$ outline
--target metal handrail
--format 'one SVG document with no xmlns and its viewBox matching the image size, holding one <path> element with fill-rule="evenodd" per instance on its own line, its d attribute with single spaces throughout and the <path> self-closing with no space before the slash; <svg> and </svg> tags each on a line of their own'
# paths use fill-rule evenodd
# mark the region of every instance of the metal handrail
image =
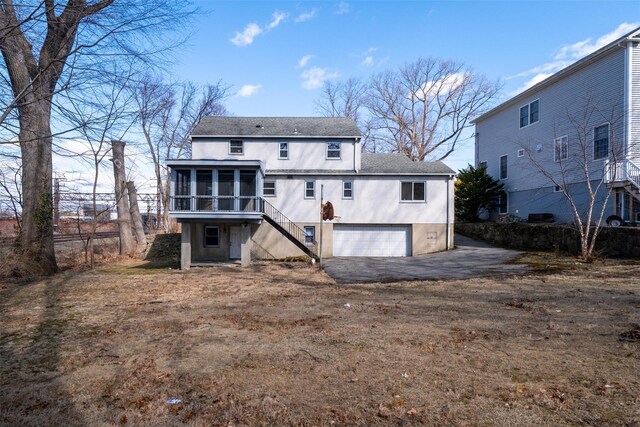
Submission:
<svg viewBox="0 0 640 427">
<path fill-rule="evenodd" d="M 268 216 L 288 233 L 301 243 L 307 244 L 306 239 L 307 235 L 305 231 L 266 200 L 262 199 L 263 211 L 261 212 Z M 314 238 L 313 244 L 309 245 L 315 247 L 317 243 Z"/>
</svg>

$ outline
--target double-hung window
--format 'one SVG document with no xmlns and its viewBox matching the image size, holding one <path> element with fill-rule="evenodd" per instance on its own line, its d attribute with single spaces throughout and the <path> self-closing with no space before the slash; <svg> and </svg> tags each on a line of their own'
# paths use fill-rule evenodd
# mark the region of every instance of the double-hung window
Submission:
<svg viewBox="0 0 640 427">
<path fill-rule="evenodd" d="M 272 180 L 265 180 L 263 184 L 263 196 L 268 197 L 275 197 L 276 195 L 276 182 Z"/>
<path fill-rule="evenodd" d="M 340 143 L 338 142 L 328 142 L 327 145 L 326 158 L 329 159 L 340 159 L 341 157 L 341 150 Z"/>
<path fill-rule="evenodd" d="M 230 140 L 229 145 L 229 154 L 242 155 L 243 153 L 243 141 L 241 140 Z"/>
<path fill-rule="evenodd" d="M 426 194 L 425 189 L 425 181 L 407 181 L 405 182 L 401 182 L 401 201 L 424 202 Z"/>
<path fill-rule="evenodd" d="M 554 160 L 557 162 L 568 159 L 568 136 L 561 136 L 563 137 L 556 138 L 554 142 Z"/>
<path fill-rule="evenodd" d="M 281 159 L 288 159 L 289 157 L 289 146 L 288 142 L 280 142 L 279 145 L 279 153 L 278 158 Z"/>
<path fill-rule="evenodd" d="M 500 157 L 500 179 L 507 179 L 508 175 L 508 157 L 509 156 L 505 155 Z"/>
<path fill-rule="evenodd" d="M 596 160 L 608 157 L 609 149 L 609 124 L 605 124 L 594 128 L 594 160 Z"/>
<path fill-rule="evenodd" d="M 204 234 L 203 239 L 204 247 L 220 247 L 219 236 L 219 226 L 204 226 Z"/>
<path fill-rule="evenodd" d="M 520 128 L 522 128 L 539 121 L 539 99 L 521 107 L 520 112 L 519 120 Z"/>
<path fill-rule="evenodd" d="M 315 226 L 306 226 L 304 227 L 305 237 L 305 244 L 308 245 L 313 245 L 315 242 Z"/>
<path fill-rule="evenodd" d="M 310 199 L 314 199 L 315 197 L 315 181 L 305 181 L 305 198 Z"/>
<path fill-rule="evenodd" d="M 353 181 L 343 181 L 343 199 L 353 199 Z"/>
</svg>

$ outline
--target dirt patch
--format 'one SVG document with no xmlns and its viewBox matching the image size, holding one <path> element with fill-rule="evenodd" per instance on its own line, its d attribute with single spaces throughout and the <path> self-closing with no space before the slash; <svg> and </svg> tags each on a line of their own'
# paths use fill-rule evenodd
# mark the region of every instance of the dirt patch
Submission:
<svg viewBox="0 0 640 427">
<path fill-rule="evenodd" d="M 605 262 L 568 270 L 503 278 L 337 286 L 329 277 L 304 264 L 259 263 L 247 269 L 229 265 L 183 271 L 150 263 L 129 261 L 90 272 L 68 272 L 47 280 L 3 284 L 0 296 L 0 425 L 465 425 L 632 425 L 640 422 L 640 343 L 620 338 L 637 327 L 640 304 L 640 266 Z"/>
</svg>

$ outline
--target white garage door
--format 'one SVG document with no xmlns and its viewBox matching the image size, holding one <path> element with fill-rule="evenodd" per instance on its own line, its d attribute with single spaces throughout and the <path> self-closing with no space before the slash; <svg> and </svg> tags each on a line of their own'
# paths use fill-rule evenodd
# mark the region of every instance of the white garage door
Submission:
<svg viewBox="0 0 640 427">
<path fill-rule="evenodd" d="M 333 232 L 333 256 L 409 256 L 411 252 L 410 241 L 410 230 L 409 226 L 367 226 L 345 225 L 335 224 Z"/>
</svg>

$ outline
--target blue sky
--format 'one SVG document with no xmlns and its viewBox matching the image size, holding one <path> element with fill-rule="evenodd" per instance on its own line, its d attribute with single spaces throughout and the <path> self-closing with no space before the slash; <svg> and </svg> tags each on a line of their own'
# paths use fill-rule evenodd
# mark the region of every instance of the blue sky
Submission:
<svg viewBox="0 0 640 427">
<path fill-rule="evenodd" d="M 370 75 L 414 60 L 421 56 L 431 56 L 462 61 L 490 78 L 503 80 L 503 97 L 508 97 L 532 82 L 554 72 L 585 55 L 599 45 L 634 26 L 640 25 L 640 1 L 568 1 L 330 1 L 201 1 L 196 3 L 204 12 L 192 21 L 193 39 L 177 52 L 173 69 L 175 78 L 203 83 L 221 80 L 232 86 L 233 95 L 225 103 L 232 114 L 252 116 L 307 116 L 316 114 L 314 101 L 318 98 L 320 85 L 327 79 Z M 472 143 L 468 142 L 447 163 L 456 170 L 473 161 Z"/>
<path fill-rule="evenodd" d="M 394 1 L 201 1 L 195 3 L 202 11 L 188 23 L 193 36 L 186 45 L 175 51 L 171 78 L 205 84 L 221 80 L 232 86 L 232 94 L 225 104 L 232 114 L 242 116 L 317 116 L 315 106 L 323 81 L 334 78 L 363 77 L 428 56 L 462 61 L 490 78 L 503 80 L 503 98 L 508 98 L 532 82 L 558 70 L 640 24 L 640 1 Z M 445 163 L 457 171 L 473 161 L 473 143 L 470 137 Z M 59 160 L 59 170 L 72 170 L 66 163 Z"/>
</svg>

